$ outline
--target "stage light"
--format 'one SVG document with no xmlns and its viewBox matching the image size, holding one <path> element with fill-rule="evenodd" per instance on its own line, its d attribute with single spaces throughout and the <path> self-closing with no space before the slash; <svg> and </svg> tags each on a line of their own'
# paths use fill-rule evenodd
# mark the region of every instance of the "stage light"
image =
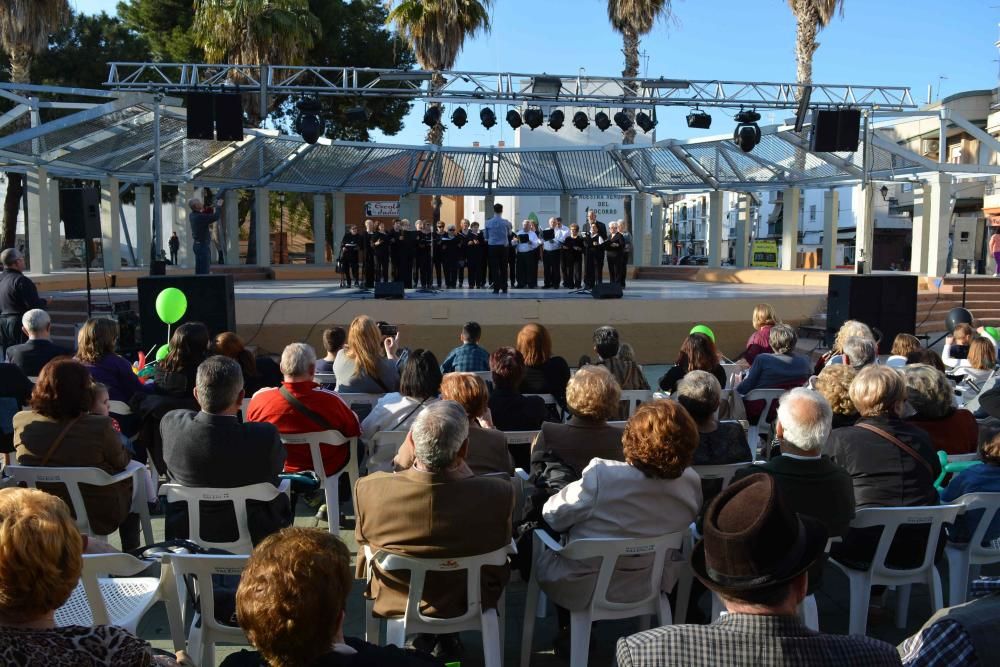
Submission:
<svg viewBox="0 0 1000 667">
<path fill-rule="evenodd" d="M 451 116 L 451 120 L 454 125 L 460 129 L 468 122 L 467 112 L 464 108 L 458 107 L 453 112 Z"/>
<path fill-rule="evenodd" d="M 573 126 L 582 132 L 589 126 L 590 122 L 588 117 L 586 113 L 582 111 L 579 111 L 574 114 L 572 121 Z"/>
<path fill-rule="evenodd" d="M 563 111 L 557 109 L 549 113 L 549 117 L 548 126 L 555 131 L 557 131 L 563 127 L 565 120 L 565 115 Z"/>
<path fill-rule="evenodd" d="M 750 152 L 761 140 L 761 131 L 757 123 L 761 118 L 760 114 L 755 111 L 740 110 L 734 117 L 738 124 L 734 131 L 733 140 L 736 145 L 738 145 L 743 152 Z"/>
<path fill-rule="evenodd" d="M 690 112 L 687 116 L 687 124 L 689 128 L 696 129 L 708 129 L 711 127 L 712 119 L 711 115 L 701 110 L 695 109 Z"/>
<path fill-rule="evenodd" d="M 636 115 L 635 120 L 636 124 L 642 129 L 644 133 L 647 133 L 653 129 L 657 124 L 655 117 L 651 118 L 645 111 L 639 111 Z"/>
<path fill-rule="evenodd" d="M 439 124 L 441 119 L 441 106 L 434 105 L 427 108 L 423 117 L 422 123 L 432 128 Z"/>
<path fill-rule="evenodd" d="M 623 133 L 631 130 L 633 126 L 633 121 L 624 110 L 617 112 L 614 116 L 614 123 L 621 129 Z"/>
<path fill-rule="evenodd" d="M 507 112 L 506 117 L 506 122 L 510 125 L 512 129 L 517 129 L 523 125 L 523 121 L 521 115 L 518 111 L 512 109 Z"/>
<path fill-rule="evenodd" d="M 529 108 L 524 111 L 523 115 L 524 123 L 528 125 L 531 130 L 533 130 L 541 126 L 544 121 L 544 115 L 540 108 Z"/>
<path fill-rule="evenodd" d="M 596 114 L 594 118 L 594 122 L 597 127 L 603 132 L 610 128 L 611 124 L 611 120 L 607 113 L 601 111 Z"/>
<path fill-rule="evenodd" d="M 297 123 L 297 131 L 306 143 L 311 144 L 315 144 L 323 133 L 324 125 L 319 116 L 321 110 L 321 106 L 318 100 L 310 99 L 304 99 L 296 104 L 299 111 L 299 115 Z"/>
<path fill-rule="evenodd" d="M 369 118 L 368 110 L 364 106 L 360 106 L 349 107 L 345 112 L 346 119 L 350 123 L 367 123 Z"/>
<path fill-rule="evenodd" d="M 489 130 L 497 123 L 494 111 L 490 108 L 486 107 L 480 111 L 480 117 L 481 123 L 485 129 Z"/>
</svg>

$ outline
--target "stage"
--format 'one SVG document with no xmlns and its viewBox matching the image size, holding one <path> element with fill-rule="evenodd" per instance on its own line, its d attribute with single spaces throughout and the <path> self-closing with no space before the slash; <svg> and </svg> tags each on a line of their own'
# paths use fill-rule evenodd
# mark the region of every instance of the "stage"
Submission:
<svg viewBox="0 0 1000 667">
<path fill-rule="evenodd" d="M 518 329 L 528 322 L 540 322 L 552 332 L 554 353 L 565 356 L 573 367 L 581 354 L 592 354 L 591 332 L 604 323 L 618 327 L 624 341 L 633 345 L 639 363 L 673 363 L 680 344 L 694 322 L 708 324 L 715 332 L 720 350 L 728 355 L 739 354 L 751 332 L 750 316 L 755 303 L 770 302 L 784 321 L 795 326 L 825 310 L 826 286 L 809 285 L 717 283 L 643 279 L 630 280 L 622 299 L 595 299 L 587 294 L 573 295 L 562 289 L 512 289 L 506 294 L 494 295 L 491 290 L 452 289 L 429 294 L 408 290 L 403 300 L 374 299 L 372 294 L 339 287 L 338 279 L 237 281 L 235 285 L 237 332 L 262 353 L 279 353 L 287 342 L 305 340 L 321 351 L 321 330 L 333 325 L 346 326 L 360 313 L 399 325 L 402 346 L 429 348 L 441 358 L 457 344 L 462 323 L 472 319 L 483 325 L 483 346 L 489 349 L 514 342 Z M 135 287 L 105 288 L 102 279 L 94 293 L 95 302 L 135 300 Z M 81 289 L 59 289 L 54 283 L 48 295 L 60 303 L 82 302 L 86 295 Z"/>
</svg>

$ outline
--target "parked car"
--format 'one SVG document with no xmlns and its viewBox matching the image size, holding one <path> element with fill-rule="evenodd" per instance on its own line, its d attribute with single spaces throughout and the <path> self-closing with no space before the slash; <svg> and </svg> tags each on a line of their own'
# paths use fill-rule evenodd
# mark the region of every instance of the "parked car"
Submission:
<svg viewBox="0 0 1000 667">
<path fill-rule="evenodd" d="M 678 265 L 687 266 L 708 266 L 708 257 L 704 255 L 684 255 L 678 261 Z"/>
</svg>

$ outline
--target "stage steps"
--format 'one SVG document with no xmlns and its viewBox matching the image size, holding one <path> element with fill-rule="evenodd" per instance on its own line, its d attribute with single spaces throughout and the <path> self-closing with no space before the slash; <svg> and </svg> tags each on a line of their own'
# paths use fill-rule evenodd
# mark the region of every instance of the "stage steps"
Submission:
<svg viewBox="0 0 1000 667">
<path fill-rule="evenodd" d="M 950 309 L 962 306 L 963 286 L 962 276 L 953 274 L 944 278 L 940 291 L 931 284 L 928 289 L 918 292 L 917 301 L 917 333 L 935 333 L 944 331 L 944 321 Z M 966 307 L 972 312 L 978 323 L 985 325 L 1000 326 L 1000 279 L 989 276 L 969 276 L 965 291 Z"/>
<path fill-rule="evenodd" d="M 46 308 L 52 320 L 52 339 L 54 343 L 72 350 L 76 349 L 76 336 L 78 329 L 87 319 L 87 308 L 86 297 L 51 297 Z M 123 311 L 132 310 L 138 313 L 138 303 L 136 299 L 125 294 L 113 294 L 109 295 L 103 290 L 93 290 L 92 299 L 92 317 L 109 316 Z"/>
</svg>

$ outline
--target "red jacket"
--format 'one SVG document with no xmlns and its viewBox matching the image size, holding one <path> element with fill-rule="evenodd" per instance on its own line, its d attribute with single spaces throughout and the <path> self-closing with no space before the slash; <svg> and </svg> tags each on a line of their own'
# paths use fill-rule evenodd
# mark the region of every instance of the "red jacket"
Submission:
<svg viewBox="0 0 1000 667">
<path fill-rule="evenodd" d="M 297 410 L 283 397 L 278 388 L 264 388 L 253 395 L 247 411 L 247 421 L 272 423 L 283 434 L 299 434 L 325 430 L 308 417 Z M 284 381 L 283 386 L 307 407 L 323 416 L 331 426 L 346 437 L 360 436 L 360 424 L 357 416 L 337 394 L 311 381 L 290 383 Z M 287 456 L 284 468 L 286 472 L 298 472 L 312 470 L 311 457 L 308 445 L 287 445 Z M 330 476 L 343 468 L 349 459 L 349 447 L 323 447 L 322 453 L 326 475 Z"/>
</svg>

